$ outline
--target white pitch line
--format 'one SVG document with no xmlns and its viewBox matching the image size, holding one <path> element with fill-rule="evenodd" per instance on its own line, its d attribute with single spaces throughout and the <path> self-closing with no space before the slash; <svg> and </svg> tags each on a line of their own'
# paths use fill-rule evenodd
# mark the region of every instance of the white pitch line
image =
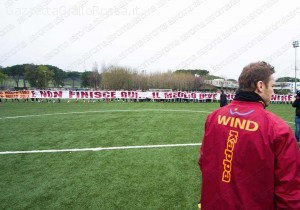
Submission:
<svg viewBox="0 0 300 210">
<path fill-rule="evenodd" d="M 102 147 L 92 148 L 72 149 L 57 149 L 45 150 L 41 150 L 21 151 L 8 151 L 0 152 L 0 155 L 13 154 L 24 154 L 43 153 L 49 153 L 68 152 L 74 152 L 89 151 L 93 151 L 112 150 L 116 150 L 135 149 L 154 148 L 171 147 L 175 147 L 194 146 L 199 146 L 202 144 L 200 143 L 190 143 L 188 144 L 176 144 L 158 145 L 154 145 L 134 146 L 129 146 L 109 147 Z"/>
<path fill-rule="evenodd" d="M 139 112 L 148 111 L 167 112 L 182 112 L 201 113 L 207 113 L 207 114 L 211 113 L 210 111 L 206 111 L 188 110 L 176 110 L 158 109 L 141 109 L 137 110 L 105 110 L 89 111 L 77 112 L 59 113 L 53 113 L 34 115 L 13 116 L 9 117 L 0 117 L 0 120 L 9 119 L 14 119 L 23 118 L 34 117 L 51 116 L 60 115 L 79 114 L 96 113 L 100 113 L 119 112 Z M 293 122 L 285 121 L 286 123 L 291 124 L 296 124 Z"/>
<path fill-rule="evenodd" d="M 89 111 L 77 112 L 59 113 L 53 113 L 34 115 L 24 115 L 18 116 L 4 117 L 0 117 L 0 121 L 2 119 L 14 119 L 31 117 L 35 117 L 50 116 L 60 115 L 77 114 L 96 113 L 122 112 L 138 112 L 149 111 L 168 112 L 183 112 L 202 113 L 211 113 L 207 111 L 188 110 L 175 110 L 157 109 L 141 109 L 139 110 L 107 110 Z"/>
</svg>

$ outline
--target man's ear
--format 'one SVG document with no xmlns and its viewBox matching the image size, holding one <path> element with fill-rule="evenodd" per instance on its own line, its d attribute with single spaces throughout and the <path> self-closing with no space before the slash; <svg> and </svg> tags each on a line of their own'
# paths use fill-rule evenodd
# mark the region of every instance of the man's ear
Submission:
<svg viewBox="0 0 300 210">
<path fill-rule="evenodd" d="M 264 85 L 263 81 L 258 81 L 256 87 L 257 92 L 260 93 L 263 91 L 265 84 Z"/>
</svg>

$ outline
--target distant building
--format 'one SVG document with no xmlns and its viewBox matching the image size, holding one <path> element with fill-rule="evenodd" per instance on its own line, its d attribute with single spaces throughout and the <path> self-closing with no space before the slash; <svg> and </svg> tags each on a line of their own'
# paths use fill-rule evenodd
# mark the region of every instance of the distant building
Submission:
<svg viewBox="0 0 300 210">
<path fill-rule="evenodd" d="M 275 89 L 273 90 L 286 90 L 292 93 L 293 93 L 295 89 L 295 83 L 293 82 L 275 82 L 275 84 L 273 88 Z M 300 83 L 297 83 L 296 86 L 297 84 L 296 90 L 300 90 Z"/>
<path fill-rule="evenodd" d="M 229 81 L 224 79 L 215 79 L 211 80 L 205 80 L 205 84 L 207 84 L 217 88 L 223 89 L 237 89 L 238 87 L 238 83 L 233 81 Z M 293 82 L 275 82 L 274 89 L 275 90 L 285 90 L 289 92 L 293 93 L 295 89 L 295 83 Z M 300 84 L 298 81 L 297 85 L 296 90 L 300 90 Z"/>
<path fill-rule="evenodd" d="M 205 80 L 205 84 L 208 84 L 214 86 L 218 88 L 233 89 L 237 89 L 238 87 L 238 86 L 237 82 L 225 80 L 226 79 L 214 79 L 212 80 Z"/>
</svg>

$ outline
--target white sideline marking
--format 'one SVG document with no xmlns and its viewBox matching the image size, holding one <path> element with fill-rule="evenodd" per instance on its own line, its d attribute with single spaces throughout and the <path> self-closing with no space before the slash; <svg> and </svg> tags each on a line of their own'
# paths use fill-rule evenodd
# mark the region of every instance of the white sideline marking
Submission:
<svg viewBox="0 0 300 210">
<path fill-rule="evenodd" d="M 24 154 L 43 153 L 49 153 L 68 152 L 72 152 L 89 151 L 93 151 L 112 150 L 116 150 L 135 149 L 153 148 L 170 147 L 175 147 L 194 146 L 198 146 L 202 144 L 200 143 L 190 143 L 188 144 L 176 144 L 158 145 L 154 145 L 134 146 L 129 146 L 109 147 L 102 147 L 92 148 L 72 149 L 61 149 L 45 150 L 41 150 L 21 151 L 8 151 L 0 152 L 0 155 L 13 154 Z"/>
<path fill-rule="evenodd" d="M 96 113 L 117 112 L 129 112 L 150 111 L 154 111 L 173 112 L 183 112 L 202 113 L 206 113 L 208 114 L 212 112 L 206 111 L 188 110 L 175 110 L 157 109 L 140 109 L 138 110 L 103 110 L 93 111 L 77 112 L 59 113 L 51 113 L 47 114 L 31 115 L 16 116 L 8 117 L 0 117 L 0 120 L 5 119 L 12 119 L 23 118 L 32 117 L 51 116 L 60 115 L 77 114 Z M 294 122 L 284 121 L 287 122 L 289 124 L 295 124 Z"/>
<path fill-rule="evenodd" d="M 295 122 L 284 121 L 287 122 L 289 124 L 295 124 Z"/>
<path fill-rule="evenodd" d="M 157 109 L 140 109 L 138 110 L 103 110 L 93 111 L 77 112 L 59 113 L 51 113 L 47 114 L 31 115 L 16 116 L 8 117 L 1 117 L 0 120 L 3 119 L 14 119 L 21 118 L 34 117 L 49 116 L 60 115 L 77 114 L 95 113 L 115 112 L 132 112 L 149 111 L 155 111 L 172 112 L 184 112 L 201 113 L 211 113 L 207 111 L 187 110 L 175 110 Z"/>
</svg>

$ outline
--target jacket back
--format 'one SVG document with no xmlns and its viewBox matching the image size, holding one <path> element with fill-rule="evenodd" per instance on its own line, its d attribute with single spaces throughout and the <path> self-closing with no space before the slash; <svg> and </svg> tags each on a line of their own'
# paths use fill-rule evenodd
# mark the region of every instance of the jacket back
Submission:
<svg viewBox="0 0 300 210">
<path fill-rule="evenodd" d="M 257 102 L 246 102 L 233 100 L 229 105 L 219 109 L 209 115 L 205 125 L 205 132 L 202 143 L 200 154 L 199 163 L 202 173 L 202 184 L 201 199 L 202 209 L 207 210 L 211 209 L 216 210 L 228 209 L 232 210 L 239 209 L 261 209 L 265 210 L 282 209 L 300 209 L 300 151 L 297 145 L 295 137 L 291 129 L 283 120 L 272 113 L 264 109 L 263 105 Z"/>
</svg>

